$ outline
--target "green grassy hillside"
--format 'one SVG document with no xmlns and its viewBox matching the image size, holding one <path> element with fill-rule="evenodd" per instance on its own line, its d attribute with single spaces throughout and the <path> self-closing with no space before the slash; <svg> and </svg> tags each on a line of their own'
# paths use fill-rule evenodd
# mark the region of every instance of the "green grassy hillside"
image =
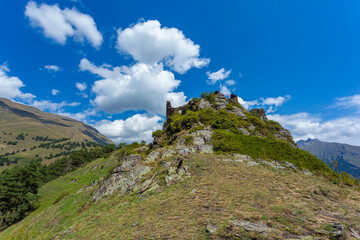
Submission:
<svg viewBox="0 0 360 240">
<path fill-rule="evenodd" d="M 111 156 L 95 160 L 70 173 L 44 185 L 39 190 L 39 206 L 21 221 L 9 227 L 0 233 L 0 239 L 305 239 L 357 239 L 353 237 L 360 232 L 360 186 L 358 181 L 344 173 L 338 174 L 316 157 L 296 147 L 289 132 L 281 127 L 278 123 L 268 120 L 262 110 L 248 111 L 236 102 L 217 94 L 206 94 L 200 99 L 194 99 L 185 106 L 175 109 L 169 107 L 167 119 L 162 130 L 154 132 L 154 143 L 147 146 L 136 144 L 129 145 L 121 144 Z"/>
<path fill-rule="evenodd" d="M 97 144 L 109 144 L 113 143 L 95 129 L 90 126 L 69 118 L 41 111 L 35 108 L 13 102 L 4 98 L 0 98 L 0 170 L 13 166 L 18 163 L 25 163 L 35 158 L 41 158 L 45 161 L 50 162 L 60 156 L 64 156 L 73 150 L 81 149 L 85 143 L 89 149 Z"/>
<path fill-rule="evenodd" d="M 360 209 L 360 193 L 353 188 L 340 184 L 334 184 L 319 176 L 309 176 L 293 170 L 277 170 L 267 166 L 249 166 L 243 162 L 230 162 L 231 155 L 194 155 L 186 161 L 191 177 L 169 187 L 162 186 L 158 191 L 151 194 L 130 194 L 120 197 L 115 194 L 95 202 L 89 201 L 99 184 L 92 185 L 93 181 L 105 176 L 119 163 L 116 154 L 106 159 L 99 159 L 78 170 L 45 185 L 40 190 L 40 206 L 24 220 L 10 227 L 0 234 L 0 239 L 52 239 L 57 236 L 61 239 L 165 239 L 173 238 L 182 239 L 207 239 L 230 238 L 249 239 L 253 237 L 262 238 L 260 234 L 236 228 L 228 221 L 241 220 L 260 223 L 274 229 L 265 239 L 279 239 L 294 238 L 298 236 L 318 236 L 322 239 L 330 238 L 331 222 L 337 222 L 355 229 L 360 227 L 360 222 L 357 216 Z M 212 235 L 205 230 L 210 223 L 220 228 Z M 154 162 L 148 164 L 154 167 Z M 346 236 L 351 239 L 347 231 Z"/>
</svg>

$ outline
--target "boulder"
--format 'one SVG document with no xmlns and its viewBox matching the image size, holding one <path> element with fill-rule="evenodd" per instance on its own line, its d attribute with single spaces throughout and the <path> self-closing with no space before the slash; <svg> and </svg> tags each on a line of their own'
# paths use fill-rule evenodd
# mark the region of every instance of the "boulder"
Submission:
<svg viewBox="0 0 360 240">
<path fill-rule="evenodd" d="M 157 160 L 160 156 L 160 152 L 156 151 L 154 151 L 150 153 L 146 159 L 146 162 L 153 162 Z"/>
<path fill-rule="evenodd" d="M 211 223 L 206 226 L 206 231 L 211 234 L 213 234 L 217 231 L 219 227 L 217 225 L 213 224 L 211 224 Z"/>
<path fill-rule="evenodd" d="M 270 232 L 273 230 L 265 225 L 258 223 L 254 223 L 245 221 L 235 220 L 231 220 L 228 222 L 232 224 L 235 226 L 240 227 L 244 229 L 249 232 L 260 232 L 258 233 Z"/>
</svg>

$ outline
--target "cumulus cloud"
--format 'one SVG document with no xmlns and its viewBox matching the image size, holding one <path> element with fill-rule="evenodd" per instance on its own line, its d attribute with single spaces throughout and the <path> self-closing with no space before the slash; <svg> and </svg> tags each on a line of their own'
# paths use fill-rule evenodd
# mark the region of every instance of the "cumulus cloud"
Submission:
<svg viewBox="0 0 360 240">
<path fill-rule="evenodd" d="M 24 93 L 19 89 L 25 86 L 23 82 L 17 77 L 13 77 L 8 75 L 9 69 L 6 65 L 1 65 L 0 68 L 0 97 L 2 97 L 12 99 L 19 99 L 25 101 L 31 101 L 31 99 L 35 98 L 35 96 L 29 93 Z"/>
<path fill-rule="evenodd" d="M 358 94 L 356 95 L 343 97 L 341 98 L 337 98 L 336 101 L 336 106 L 341 107 L 349 108 L 350 107 L 360 107 L 360 94 Z"/>
<path fill-rule="evenodd" d="M 199 58 L 200 46 L 196 44 L 190 39 L 186 38 L 182 31 L 175 28 L 162 27 L 159 21 L 155 20 L 143 21 L 123 30 L 118 28 L 117 49 L 121 52 L 130 55 L 138 62 L 150 65 L 156 64 L 160 62 L 170 67 L 177 72 L 181 74 L 187 72 L 191 67 L 200 68 L 207 66 L 210 60 L 206 58 Z"/>
<path fill-rule="evenodd" d="M 360 117 L 357 116 L 353 117 L 343 117 L 335 119 L 329 120 L 323 120 L 308 113 L 296 113 L 298 114 L 282 115 L 276 114 L 266 116 L 270 119 L 279 122 L 281 125 L 290 130 L 296 142 L 297 141 L 302 139 L 304 140 L 308 138 L 316 138 L 323 141 L 334 142 L 346 143 L 354 145 L 360 145 Z"/>
<path fill-rule="evenodd" d="M 135 141 L 139 142 L 143 140 L 147 142 L 152 142 L 152 132 L 156 130 L 161 128 L 163 119 L 157 115 L 150 117 L 144 114 L 137 114 L 130 117 L 125 120 L 116 120 L 112 121 L 108 120 L 102 120 L 94 124 L 95 129 L 96 128 L 103 134 L 109 138 L 115 143 L 126 142 L 130 143 Z"/>
<path fill-rule="evenodd" d="M 59 90 L 53 89 L 51 90 L 51 94 L 55 96 L 59 94 L 61 92 Z"/>
<path fill-rule="evenodd" d="M 89 109 L 82 112 L 74 113 L 73 113 L 66 112 L 62 109 L 54 113 L 60 115 L 81 121 L 87 123 L 88 123 L 88 119 L 90 116 L 94 116 L 98 114 L 97 113 L 95 109 Z"/>
<path fill-rule="evenodd" d="M 223 69 L 222 67 L 221 69 L 215 72 L 209 72 L 211 71 L 206 72 L 206 73 L 208 77 L 208 84 L 213 85 L 218 81 L 220 81 L 227 78 L 230 74 L 232 70 L 225 71 L 224 67 Z"/>
<path fill-rule="evenodd" d="M 233 80 L 228 80 L 224 83 L 226 83 L 226 85 L 231 86 L 235 85 L 237 83 Z"/>
<path fill-rule="evenodd" d="M 39 100 L 41 101 L 34 100 L 36 101 L 32 101 L 29 105 L 30 105 L 44 111 L 49 111 L 54 113 L 58 111 L 62 111 L 64 107 L 74 107 L 79 105 L 81 103 L 75 102 L 69 102 L 63 101 L 59 103 L 55 103 L 49 100 Z"/>
<path fill-rule="evenodd" d="M 244 100 L 240 97 L 238 97 L 238 100 L 241 105 L 247 109 L 258 107 L 265 108 L 267 113 L 271 113 L 276 111 L 278 106 L 280 106 L 291 99 L 291 96 L 289 95 L 285 95 L 287 96 L 281 96 L 274 98 L 271 97 L 267 98 L 261 98 L 256 100 L 250 101 L 246 101 Z"/>
<path fill-rule="evenodd" d="M 231 93 L 231 91 L 227 88 L 228 87 L 224 85 L 223 87 L 221 84 L 220 91 L 220 92 L 224 94 L 224 95 L 229 97 Z"/>
<path fill-rule="evenodd" d="M 59 8 L 58 4 L 50 5 L 43 3 L 39 5 L 33 1 L 29 1 L 27 5 L 26 4 L 25 16 L 29 18 L 31 26 L 35 28 L 41 28 L 45 36 L 46 37 L 51 39 L 60 44 L 64 45 L 66 42 L 68 37 L 73 37 L 75 41 L 82 42 L 86 40 L 94 47 L 100 47 L 103 41 L 102 34 L 98 31 L 95 23 L 92 17 L 86 14 L 81 13 L 74 8 L 70 9 L 66 8 L 63 10 Z"/>
<path fill-rule="evenodd" d="M 60 67 L 59 67 L 56 65 L 46 65 L 43 67 L 49 71 L 51 71 L 56 72 L 61 70 Z"/>
<path fill-rule="evenodd" d="M 76 82 L 76 84 L 75 84 L 77 89 L 82 92 L 83 91 L 87 89 L 87 84 L 85 83 Z"/>
<path fill-rule="evenodd" d="M 238 97 L 238 101 L 244 108 L 249 109 L 254 107 L 255 106 L 259 104 L 258 100 L 248 101 L 243 100 L 241 97 Z"/>
<path fill-rule="evenodd" d="M 102 78 L 94 83 L 92 90 L 96 95 L 94 102 L 99 109 L 108 112 L 116 112 L 120 113 L 129 110 L 145 110 L 151 114 L 164 114 L 166 100 L 171 100 L 174 105 L 180 105 L 184 104 L 186 98 L 182 92 L 173 92 L 179 86 L 180 81 L 175 79 L 174 74 L 163 69 L 163 64 L 158 64 L 150 65 L 142 63 L 137 63 L 131 67 L 123 66 L 119 67 L 103 66 L 97 66 L 90 62 L 85 58 L 81 60 L 79 67 L 83 71 L 88 71 Z"/>
</svg>

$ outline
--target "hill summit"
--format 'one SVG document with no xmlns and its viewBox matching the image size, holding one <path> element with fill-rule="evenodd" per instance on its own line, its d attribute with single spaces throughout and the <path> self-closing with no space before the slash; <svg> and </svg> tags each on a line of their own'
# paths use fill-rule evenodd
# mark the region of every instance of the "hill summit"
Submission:
<svg viewBox="0 0 360 240">
<path fill-rule="evenodd" d="M 264 109 L 253 109 L 249 111 L 239 104 L 237 96 L 233 93 L 229 99 L 223 94 L 218 91 L 211 93 L 203 93 L 200 98 L 194 98 L 185 105 L 177 108 L 173 108 L 170 101 L 167 102 L 166 114 L 167 118 L 164 124 L 163 130 L 158 131 L 154 133 L 154 145 L 163 144 L 165 140 L 171 142 L 176 138 L 176 134 L 184 130 L 188 130 L 192 129 L 192 131 L 203 129 L 221 129 L 248 136 L 256 136 L 280 140 L 286 142 L 297 149 L 297 146 L 288 130 L 283 128 L 279 123 L 267 119 Z"/>
</svg>

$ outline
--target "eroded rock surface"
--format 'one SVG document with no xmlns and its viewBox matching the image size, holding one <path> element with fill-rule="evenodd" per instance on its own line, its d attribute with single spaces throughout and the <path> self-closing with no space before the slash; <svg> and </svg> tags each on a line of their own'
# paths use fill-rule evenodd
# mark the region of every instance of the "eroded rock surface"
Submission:
<svg viewBox="0 0 360 240">
<path fill-rule="evenodd" d="M 113 172 L 110 177 L 102 182 L 99 189 L 97 190 L 92 198 L 93 201 L 97 201 L 104 196 L 108 195 L 112 195 L 116 190 L 121 196 L 128 192 L 131 191 L 142 177 L 144 175 L 150 172 L 151 168 L 147 166 L 140 164 L 141 159 L 142 159 L 140 155 L 134 154 L 135 155 L 130 155 L 124 158 L 121 165 L 115 168 Z"/>
</svg>

